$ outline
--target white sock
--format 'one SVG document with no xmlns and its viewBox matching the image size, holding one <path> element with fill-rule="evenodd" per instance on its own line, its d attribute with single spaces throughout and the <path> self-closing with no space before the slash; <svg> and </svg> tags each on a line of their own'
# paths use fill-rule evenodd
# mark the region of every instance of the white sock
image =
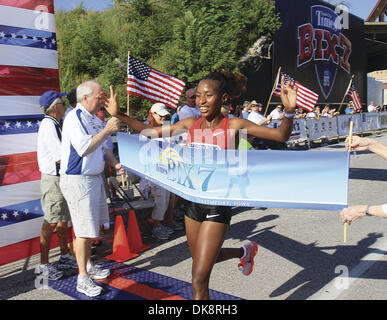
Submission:
<svg viewBox="0 0 387 320">
<path fill-rule="evenodd" d="M 247 254 L 247 250 L 245 246 L 241 247 L 243 248 L 244 252 L 243 256 L 240 258 L 241 260 L 245 258 Z"/>
</svg>

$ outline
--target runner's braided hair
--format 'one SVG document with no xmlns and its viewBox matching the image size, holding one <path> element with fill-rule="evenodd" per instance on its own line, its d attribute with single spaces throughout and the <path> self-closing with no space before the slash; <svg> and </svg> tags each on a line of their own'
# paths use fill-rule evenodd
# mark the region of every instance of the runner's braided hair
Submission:
<svg viewBox="0 0 387 320">
<path fill-rule="evenodd" d="M 219 82 L 219 90 L 220 94 L 227 93 L 230 99 L 238 98 L 247 91 L 246 85 L 247 83 L 247 77 L 241 73 L 237 72 L 233 73 L 229 69 L 224 68 L 217 70 L 212 71 L 201 80 L 214 80 Z"/>
</svg>

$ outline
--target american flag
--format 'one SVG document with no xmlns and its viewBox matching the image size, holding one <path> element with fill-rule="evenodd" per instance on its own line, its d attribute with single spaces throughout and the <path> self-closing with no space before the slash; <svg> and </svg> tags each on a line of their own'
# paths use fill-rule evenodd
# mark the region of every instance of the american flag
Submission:
<svg viewBox="0 0 387 320">
<path fill-rule="evenodd" d="M 354 110 L 359 113 L 362 109 L 362 104 L 359 95 L 357 91 L 354 82 L 353 84 L 353 79 L 351 79 L 351 84 L 348 90 L 347 95 L 349 97 L 350 97 L 353 103 Z"/>
<path fill-rule="evenodd" d="M 39 236 L 40 230 L 43 220 L 43 214 L 40 202 L 40 174 L 37 161 L 37 133 L 43 115 L 39 105 L 39 98 L 46 90 L 54 90 L 59 91 L 59 83 L 55 21 L 53 0 L 36 0 L 22 1 L 0 0 L 0 175 L 0 253 L 0 265 L 9 262 L 13 255 L 14 247 L 27 242 Z M 25 244 L 27 250 L 29 244 Z"/>
<path fill-rule="evenodd" d="M 288 75 L 284 73 L 281 72 L 280 76 L 278 79 L 276 87 L 273 93 L 274 95 L 279 96 L 280 96 L 281 90 L 281 79 L 283 75 L 285 78 L 285 83 L 289 81 L 295 81 L 295 85 L 297 88 L 297 96 L 296 105 L 308 111 L 313 111 L 315 105 L 318 99 L 319 95 L 300 84 L 298 81 L 296 81 Z"/>
<path fill-rule="evenodd" d="M 128 54 L 128 68 L 127 72 L 128 76 L 127 85 L 127 93 L 141 97 L 153 102 L 159 102 L 163 103 L 167 106 L 175 109 L 178 103 L 185 84 L 182 80 L 154 69 Z"/>
</svg>

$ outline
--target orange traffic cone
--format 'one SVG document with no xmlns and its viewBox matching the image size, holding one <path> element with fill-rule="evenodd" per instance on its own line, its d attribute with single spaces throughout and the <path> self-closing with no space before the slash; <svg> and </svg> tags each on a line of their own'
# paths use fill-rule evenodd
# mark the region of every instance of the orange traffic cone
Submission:
<svg viewBox="0 0 387 320">
<path fill-rule="evenodd" d="M 129 214 L 128 223 L 128 228 L 127 233 L 129 246 L 131 251 L 136 253 L 144 251 L 150 248 L 150 246 L 148 245 L 144 245 L 142 241 L 142 239 L 138 225 L 136 217 L 134 210 L 130 210 Z"/>
<path fill-rule="evenodd" d="M 123 220 L 121 215 L 117 215 L 115 225 L 113 245 L 113 251 L 111 255 L 106 256 L 107 259 L 113 260 L 117 262 L 123 262 L 138 256 L 138 254 L 131 251 L 128 245 L 128 240 L 126 235 Z"/>
</svg>

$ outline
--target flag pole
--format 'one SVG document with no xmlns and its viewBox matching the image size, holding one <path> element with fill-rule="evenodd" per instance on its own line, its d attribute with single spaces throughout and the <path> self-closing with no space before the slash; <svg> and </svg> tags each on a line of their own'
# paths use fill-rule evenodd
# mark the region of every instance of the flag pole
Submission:
<svg viewBox="0 0 387 320">
<path fill-rule="evenodd" d="M 351 87 L 354 76 L 353 74 L 352 76 L 346 91 L 340 105 L 338 111 L 340 113 L 341 108 L 346 96 L 348 92 L 350 87 Z"/>
<path fill-rule="evenodd" d="M 129 93 L 127 93 L 127 115 L 130 116 L 130 106 Z M 128 62 L 129 64 L 129 59 L 130 51 L 128 51 Z"/>
<path fill-rule="evenodd" d="M 351 152 L 352 135 L 353 133 L 353 121 L 351 118 L 350 122 L 349 133 L 348 140 L 349 138 L 349 152 Z M 348 242 L 347 241 L 348 222 L 345 222 L 344 225 L 344 243 Z"/>
<path fill-rule="evenodd" d="M 129 177 L 127 176 L 126 171 L 121 180 L 123 188 L 125 189 L 129 189 L 129 184 L 127 178 Z M 130 116 L 130 104 L 129 93 L 127 93 L 127 115 Z M 128 62 L 129 64 L 129 59 L 130 51 L 128 51 Z M 128 126 L 128 130 L 129 132 L 129 128 Z"/>
<path fill-rule="evenodd" d="M 276 79 L 273 86 L 268 102 L 265 110 L 264 116 L 266 117 L 266 114 L 272 97 L 274 91 L 277 85 L 278 79 L 280 74 L 281 68 L 281 66 L 280 66 L 277 73 Z"/>
</svg>

